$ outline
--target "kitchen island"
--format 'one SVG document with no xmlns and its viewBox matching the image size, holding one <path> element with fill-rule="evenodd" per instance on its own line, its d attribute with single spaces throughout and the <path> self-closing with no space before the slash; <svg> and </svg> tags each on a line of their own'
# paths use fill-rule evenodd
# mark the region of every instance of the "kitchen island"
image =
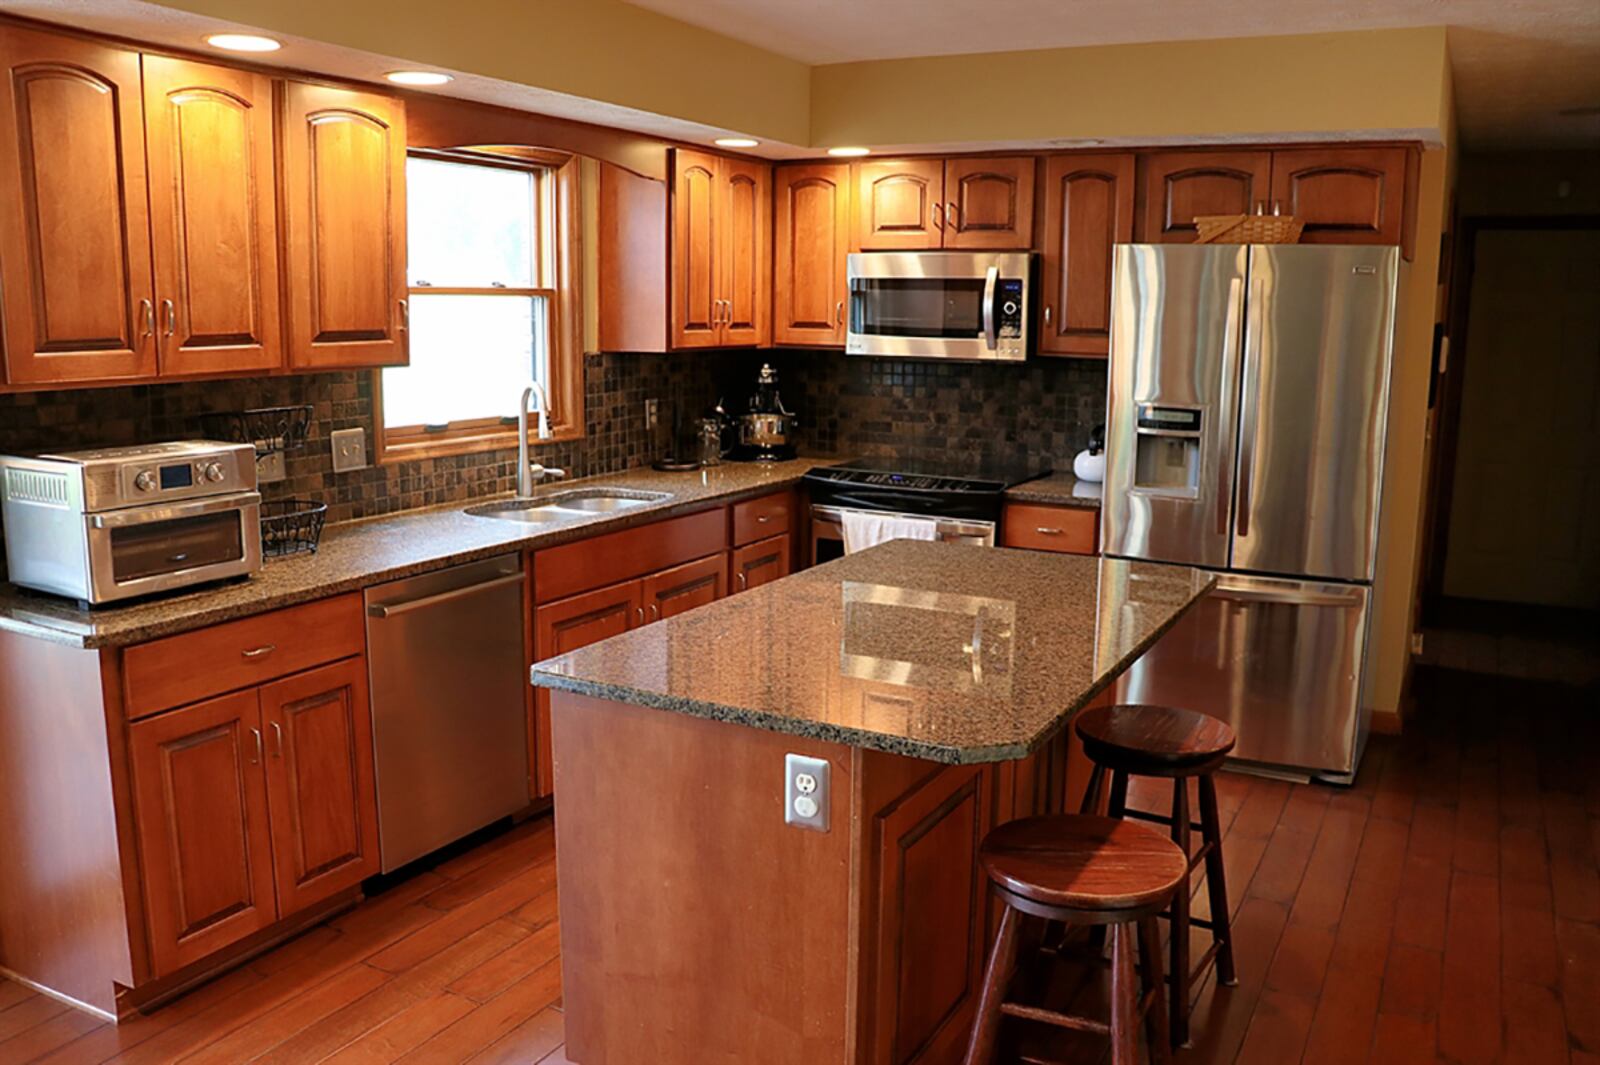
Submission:
<svg viewBox="0 0 1600 1065">
<path fill-rule="evenodd" d="M 1196 570 L 1030 552 L 898 540 L 534 666 L 533 683 L 552 690 L 567 1057 L 580 1065 L 945 1063 L 960 1060 L 988 937 L 991 912 L 975 852 L 986 830 L 1005 819 L 1064 808 L 1082 785 L 1064 726 L 1209 590 L 1212 578 Z M 809 825 L 786 825 L 786 810 Z"/>
</svg>

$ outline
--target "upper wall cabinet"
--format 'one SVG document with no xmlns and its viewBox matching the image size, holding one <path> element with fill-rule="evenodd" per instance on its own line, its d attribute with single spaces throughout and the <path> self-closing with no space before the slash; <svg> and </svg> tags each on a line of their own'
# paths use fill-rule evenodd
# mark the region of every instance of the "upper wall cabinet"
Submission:
<svg viewBox="0 0 1600 1065">
<path fill-rule="evenodd" d="M 774 342 L 779 344 L 844 345 L 846 337 L 845 320 L 850 214 L 850 167 L 848 163 L 783 166 L 775 170 Z"/>
<path fill-rule="evenodd" d="M 145 120 L 148 143 L 151 226 L 162 374 L 197 374 L 271 369 L 282 365 L 271 80 L 264 75 L 157 56 L 144 57 Z"/>
<path fill-rule="evenodd" d="M 1131 153 L 1059 155 L 1046 158 L 1044 224 L 1038 352 L 1042 354 L 1106 356 L 1109 346 L 1110 290 L 1114 244 L 1133 240 L 1135 159 Z"/>
<path fill-rule="evenodd" d="M 1197 236 L 1196 216 L 1250 213 L 1268 199 L 1271 176 L 1271 152 L 1254 151 L 1224 152 L 1174 152 L 1149 153 L 1140 160 L 1143 171 L 1141 186 L 1142 205 L 1136 239 L 1145 243 L 1192 243 Z"/>
<path fill-rule="evenodd" d="M 761 346 L 771 342 L 771 167 L 767 165 L 678 148 L 673 154 L 671 245 L 671 338 L 673 347 L 684 348 Z"/>
<path fill-rule="evenodd" d="M 1032 156 L 949 159 L 923 158 L 872 161 L 856 164 L 856 243 L 863 250 L 1028 248 L 1032 243 L 1033 200 L 1035 161 Z"/>
<path fill-rule="evenodd" d="M 337 87 L 290 82 L 285 87 L 282 112 L 282 191 L 289 364 L 297 368 L 405 365 L 407 357 L 405 169 L 406 143 L 404 105 L 399 99 Z"/>
<path fill-rule="evenodd" d="M 157 369 L 156 294 L 152 277 L 139 54 L 74 38 L 54 36 L 0 26 L 0 299 L 4 310 L 7 381 L 17 385 L 151 376 Z"/>
</svg>

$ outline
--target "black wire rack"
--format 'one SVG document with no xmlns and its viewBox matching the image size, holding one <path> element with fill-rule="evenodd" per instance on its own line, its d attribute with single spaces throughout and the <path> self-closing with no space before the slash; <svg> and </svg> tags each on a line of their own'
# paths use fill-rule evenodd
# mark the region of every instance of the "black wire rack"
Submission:
<svg viewBox="0 0 1600 1065">
<path fill-rule="evenodd" d="M 326 516 L 327 504 L 312 500 L 290 498 L 279 500 L 264 501 L 261 505 L 261 531 L 264 557 L 278 557 L 299 553 L 315 553 L 318 547 Z"/>
<path fill-rule="evenodd" d="M 255 444 L 258 458 L 272 453 L 293 451 L 304 447 L 310 430 L 313 407 L 309 405 L 271 407 L 209 413 L 201 416 L 201 426 L 207 438 L 231 442 Z"/>
</svg>

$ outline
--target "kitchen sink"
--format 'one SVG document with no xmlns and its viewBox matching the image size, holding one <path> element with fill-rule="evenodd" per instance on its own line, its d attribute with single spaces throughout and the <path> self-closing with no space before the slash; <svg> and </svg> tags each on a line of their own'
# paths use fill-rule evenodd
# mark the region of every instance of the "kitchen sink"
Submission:
<svg viewBox="0 0 1600 1065">
<path fill-rule="evenodd" d="M 533 523 L 543 523 L 570 519 L 576 516 L 573 511 L 563 509 L 544 501 L 511 500 L 477 505 L 465 508 L 467 515 Z"/>
<path fill-rule="evenodd" d="M 556 505 L 561 509 L 572 511 L 591 512 L 609 512 L 647 505 L 651 500 L 625 496 L 607 495 L 594 495 L 570 499 L 564 499 Z"/>
<path fill-rule="evenodd" d="M 516 499 L 482 504 L 466 508 L 465 512 L 470 515 L 533 523 L 542 523 L 573 519 L 586 514 L 607 513 L 632 509 L 671 498 L 670 493 L 620 489 L 593 488 L 589 489 L 575 489 L 527 500 Z"/>
</svg>

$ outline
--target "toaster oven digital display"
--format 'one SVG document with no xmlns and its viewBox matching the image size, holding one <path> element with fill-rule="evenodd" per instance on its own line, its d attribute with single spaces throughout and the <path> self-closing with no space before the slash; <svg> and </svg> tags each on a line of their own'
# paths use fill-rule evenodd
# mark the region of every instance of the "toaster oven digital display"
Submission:
<svg viewBox="0 0 1600 1065">
<path fill-rule="evenodd" d="M 159 467 L 159 478 L 160 488 L 164 490 L 192 487 L 193 483 L 193 468 L 187 464 L 176 464 Z"/>
</svg>

